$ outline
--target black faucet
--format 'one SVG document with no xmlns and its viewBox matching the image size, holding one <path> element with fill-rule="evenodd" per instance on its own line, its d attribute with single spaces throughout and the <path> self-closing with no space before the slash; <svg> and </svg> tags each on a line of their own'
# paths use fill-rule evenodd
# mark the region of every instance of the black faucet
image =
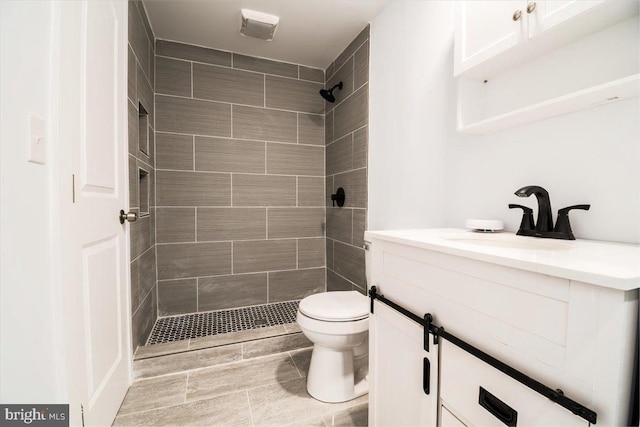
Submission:
<svg viewBox="0 0 640 427">
<path fill-rule="evenodd" d="M 526 186 L 517 190 L 514 194 L 520 197 L 528 197 L 533 194 L 536 196 L 538 204 L 538 217 L 535 226 L 535 230 L 539 232 L 553 231 L 553 224 L 551 207 L 549 193 L 543 188 L 539 186 Z"/>
<path fill-rule="evenodd" d="M 586 204 L 570 206 L 559 210 L 555 229 L 553 223 L 550 200 L 547 190 L 539 186 L 525 186 L 516 191 L 515 194 L 520 197 L 528 197 L 532 194 L 535 194 L 538 202 L 538 217 L 534 227 L 532 209 L 521 205 L 509 204 L 509 208 L 519 208 L 523 209 L 523 217 L 517 235 L 568 240 L 575 240 L 570 224 L 568 214 L 570 210 L 575 209 L 590 210 L 590 205 Z"/>
</svg>

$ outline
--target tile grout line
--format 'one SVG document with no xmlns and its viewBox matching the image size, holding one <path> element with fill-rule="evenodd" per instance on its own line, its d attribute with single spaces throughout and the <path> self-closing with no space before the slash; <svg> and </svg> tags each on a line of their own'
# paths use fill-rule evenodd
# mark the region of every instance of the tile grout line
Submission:
<svg viewBox="0 0 640 427">
<path fill-rule="evenodd" d="M 220 172 L 216 171 L 196 170 L 196 171 L 185 169 L 158 169 L 157 172 L 186 172 L 191 173 L 210 174 L 227 175 L 233 173 L 241 175 L 261 176 L 263 177 L 266 175 L 270 176 L 287 177 L 292 177 L 301 176 L 315 178 L 326 178 L 321 175 L 306 175 L 284 174 L 265 173 L 245 172 Z M 318 146 L 312 146 L 317 148 L 322 149 L 322 147 Z M 286 143 L 284 145 L 292 145 Z M 361 169 L 366 167 L 362 167 Z"/>
<path fill-rule="evenodd" d="M 249 394 L 249 389 L 245 389 L 245 393 L 247 398 L 248 406 L 249 404 L 249 413 L 252 427 L 256 426 L 255 425 L 253 417 L 252 411 Z"/>
<path fill-rule="evenodd" d="M 184 402 L 182 403 L 187 403 L 188 386 L 190 374 L 191 371 L 187 371 L 186 374 L 185 388 L 184 397 Z"/>
<path fill-rule="evenodd" d="M 334 68 L 333 73 L 329 76 L 325 76 L 325 79 L 329 79 L 335 76 L 349 60 L 353 57 L 354 59 L 354 64 L 355 62 L 355 54 L 369 41 L 370 37 L 370 34 L 362 43 L 355 48 L 354 49 L 353 53 L 345 59 L 343 63 L 336 70 L 335 65 L 335 61 L 333 62 L 334 66 Z M 345 48 L 345 49 L 338 57 L 344 53 L 351 43 Z M 355 37 L 353 41 L 351 42 L 355 41 Z"/>
<path fill-rule="evenodd" d="M 156 133 L 171 135 L 189 136 L 212 139 L 232 139 L 236 141 L 263 142 L 285 145 L 290 145 L 294 146 L 297 145 L 313 147 L 322 147 L 329 144 L 322 143 L 316 144 L 312 144 L 292 142 L 271 140 L 243 138 L 229 137 L 217 135 L 210 135 L 198 134 L 170 131 L 166 130 L 158 131 L 153 130 L 155 134 Z M 137 158 L 133 153 L 129 153 L 131 156 L 144 162 L 146 160 Z M 323 116 L 322 114 L 308 113 L 301 113 L 304 114 L 309 114 L 317 116 Z M 354 130 L 356 131 L 368 125 L 364 125 Z M 260 106 L 255 108 L 261 108 Z"/>
<path fill-rule="evenodd" d="M 289 358 L 290 358 L 296 370 L 300 376 L 300 378 L 304 378 L 304 377 L 300 371 L 300 370 L 295 362 L 291 353 L 291 351 L 288 351 Z"/>
<path fill-rule="evenodd" d="M 267 206 L 253 205 L 230 206 L 214 205 L 164 205 L 162 206 L 156 206 L 156 208 L 163 209 L 183 209 L 192 208 L 215 209 L 229 209 L 233 208 L 237 209 L 241 208 L 246 209 L 264 209 L 268 207 L 276 209 L 289 209 L 298 208 L 294 205 Z M 317 205 L 309 205 L 299 206 L 300 210 L 311 209 L 322 209 L 327 206 L 319 204 Z M 351 209 L 362 210 L 366 210 L 366 208 L 360 207 L 350 207 Z M 299 237 L 302 238 L 314 238 L 315 236 L 308 236 L 306 237 Z M 261 239 L 246 239 L 249 240 L 263 240 Z M 132 209 L 138 209 L 138 207 L 133 206 Z M 163 244 L 174 243 L 172 242 L 166 242 Z M 312 178 L 323 178 L 321 177 L 309 177 Z M 193 243 L 193 241 L 189 242 L 182 242 L 185 243 Z M 218 240 L 221 241 L 230 241 L 228 240 Z M 324 236 L 317 236 L 318 237 L 325 237 Z"/>
<path fill-rule="evenodd" d="M 159 56 L 182 61 L 191 61 L 207 65 L 252 72 L 257 73 L 264 73 L 266 72 L 257 71 L 236 67 L 234 58 L 238 53 L 233 51 L 218 49 L 196 44 L 186 43 L 180 41 L 155 37 L 155 41 L 160 41 L 201 48 L 212 52 L 223 53 L 228 53 L 230 57 L 230 65 L 213 64 L 213 63 L 181 58 L 173 56 L 158 54 L 154 48 L 154 56 Z M 275 63 L 289 65 L 298 67 L 303 66 L 303 67 L 324 72 L 324 69 L 302 64 L 295 63 L 277 60 L 270 58 L 249 55 L 245 55 L 253 58 Z M 300 79 L 299 77 L 292 77 L 284 75 L 271 73 L 266 73 L 273 76 L 294 79 Z M 309 81 L 319 83 L 314 80 L 301 79 L 301 80 Z M 365 42 L 369 40 L 368 36 Z M 358 49 L 362 46 L 363 45 L 359 45 Z"/>
<path fill-rule="evenodd" d="M 258 106 L 260 105 L 245 104 L 234 102 L 223 101 L 204 98 L 190 97 L 164 93 L 158 93 L 153 96 L 159 96 L 169 98 L 177 98 L 185 100 L 194 100 L 206 102 L 211 103 L 215 103 L 233 106 L 237 106 L 256 109 L 270 110 L 274 111 L 283 112 L 287 112 L 292 114 L 301 113 L 321 116 L 324 114 L 319 112 L 309 111 L 302 111 L 292 110 L 280 108 Z M 368 82 L 362 85 L 358 90 L 360 90 L 364 86 L 368 84 Z M 353 91 L 349 96 L 353 95 Z M 340 104 L 345 101 L 344 100 L 340 102 Z M 347 97 L 345 100 L 349 98 Z"/>
<path fill-rule="evenodd" d="M 237 276 L 254 274 L 271 273 L 278 273 L 290 271 L 305 270 L 318 270 L 325 267 L 303 267 L 303 268 L 284 270 L 272 270 L 254 271 L 246 273 L 236 273 Z M 157 282 L 170 282 L 182 280 L 197 279 L 204 279 L 229 276 L 229 274 L 219 274 L 216 276 L 203 276 L 181 277 L 177 279 L 173 278 L 169 279 L 161 279 Z M 349 246 L 359 249 L 365 250 L 357 246 L 351 245 L 348 243 L 337 240 L 338 243 Z M 277 302 L 269 303 L 270 304 L 274 304 Z M 222 309 L 225 310 L 231 310 L 229 309 Z M 171 316 L 164 316 L 167 317 L 173 317 Z M 181 316 L 180 314 L 175 316 Z"/>
</svg>

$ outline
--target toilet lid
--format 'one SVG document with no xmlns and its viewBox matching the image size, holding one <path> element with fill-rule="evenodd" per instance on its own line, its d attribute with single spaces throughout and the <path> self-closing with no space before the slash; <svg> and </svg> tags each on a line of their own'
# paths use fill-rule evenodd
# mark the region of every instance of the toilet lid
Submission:
<svg viewBox="0 0 640 427">
<path fill-rule="evenodd" d="M 332 291 L 312 295 L 305 298 L 300 302 L 299 307 L 300 312 L 308 317 L 320 320 L 331 321 L 349 321 L 367 318 L 369 314 L 369 308 L 368 299 L 363 295 L 356 291 Z"/>
</svg>

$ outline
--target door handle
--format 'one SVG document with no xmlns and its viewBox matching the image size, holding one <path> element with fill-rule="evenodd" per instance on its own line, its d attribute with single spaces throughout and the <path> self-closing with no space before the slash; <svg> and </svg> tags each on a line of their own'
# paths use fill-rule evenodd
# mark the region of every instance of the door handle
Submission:
<svg viewBox="0 0 640 427">
<path fill-rule="evenodd" d="M 426 395 L 430 395 L 430 363 L 429 359 L 425 357 L 423 360 L 423 390 Z"/>
<path fill-rule="evenodd" d="M 129 212 L 127 213 L 126 214 L 124 210 L 121 210 L 119 215 L 119 219 L 121 224 L 124 224 L 125 221 L 131 222 L 135 222 L 138 218 L 138 217 L 137 213 L 133 212 Z"/>
</svg>

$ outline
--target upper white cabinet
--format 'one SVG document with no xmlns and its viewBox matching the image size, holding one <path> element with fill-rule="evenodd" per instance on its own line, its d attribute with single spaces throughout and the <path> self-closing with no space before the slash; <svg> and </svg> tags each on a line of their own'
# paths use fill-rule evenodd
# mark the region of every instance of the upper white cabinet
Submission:
<svg viewBox="0 0 640 427">
<path fill-rule="evenodd" d="M 519 50 L 506 55 L 494 69 L 489 66 L 479 72 L 488 77 L 508 66 L 507 61 L 513 65 L 531 57 L 540 55 L 591 33 L 596 32 L 632 16 L 633 12 L 633 0 L 543 0 L 539 1 L 509 0 L 503 1 L 467 1 L 459 3 L 456 12 L 455 57 L 454 74 L 458 76 L 482 64 L 511 50 Z M 555 29 L 559 32 L 552 37 L 551 33 L 548 40 L 534 40 Z"/>
<path fill-rule="evenodd" d="M 537 1 L 511 0 L 499 1 L 463 1 L 456 4 L 454 55 L 454 74 L 457 78 L 458 131 L 468 133 L 486 134 L 576 111 L 637 96 L 640 92 L 640 61 L 637 56 L 640 49 L 639 18 L 640 1 L 634 0 L 545 0 Z"/>
<path fill-rule="evenodd" d="M 526 4 L 526 18 L 529 37 L 533 37 L 544 32 L 589 10 L 604 3 L 604 0 L 544 0 L 540 1 L 531 1 Z"/>
<path fill-rule="evenodd" d="M 526 25 L 524 25 L 523 6 L 526 7 L 526 2 L 521 0 L 510 0 L 508 1 L 468 1 L 460 4 L 457 10 L 455 70 L 456 75 L 492 57 L 517 45 L 526 37 Z"/>
</svg>

